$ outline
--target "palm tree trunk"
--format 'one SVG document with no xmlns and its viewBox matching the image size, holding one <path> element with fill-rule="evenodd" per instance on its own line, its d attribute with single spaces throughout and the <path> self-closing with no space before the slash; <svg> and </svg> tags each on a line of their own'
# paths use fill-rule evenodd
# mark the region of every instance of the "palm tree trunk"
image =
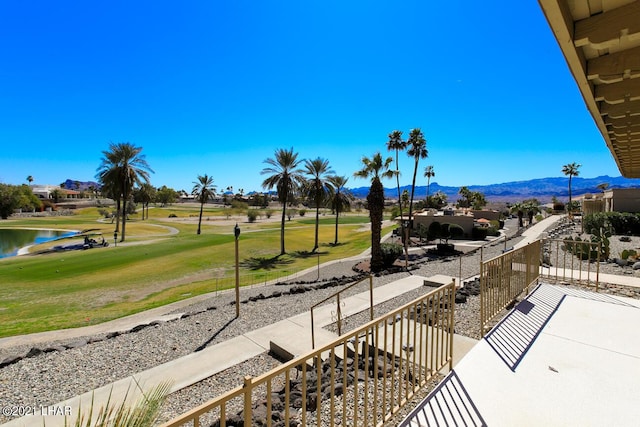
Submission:
<svg viewBox="0 0 640 427">
<path fill-rule="evenodd" d="M 123 242 L 125 241 L 125 237 L 126 219 L 126 211 L 127 201 L 125 197 L 123 200 L 122 208 L 123 206 L 122 219 L 122 224 L 121 237 L 120 241 Z"/>
<path fill-rule="evenodd" d="M 319 201 L 316 201 L 316 211 L 315 232 L 315 240 L 314 247 L 312 251 L 313 252 L 314 252 L 318 249 L 319 245 L 318 244 L 319 224 Z"/>
<path fill-rule="evenodd" d="M 199 220 L 198 224 L 197 233 L 199 236 L 201 233 L 201 223 L 203 212 L 203 207 L 204 203 L 202 201 L 201 206 L 201 207 L 199 215 Z"/>
<path fill-rule="evenodd" d="M 401 195 L 400 191 L 399 178 L 398 149 L 396 149 L 396 173 L 397 189 L 398 197 L 400 212 L 401 236 L 401 240 L 403 243 L 405 254 L 405 268 L 409 269 L 408 268 L 408 240 L 406 237 L 405 224 L 403 218 L 403 212 Z"/>
<path fill-rule="evenodd" d="M 115 233 L 119 232 L 120 214 L 121 204 L 121 200 L 118 198 L 116 201 L 116 227 L 114 231 Z"/>
<path fill-rule="evenodd" d="M 285 250 L 285 220 L 287 204 L 288 194 L 286 194 L 284 199 L 282 215 L 281 222 L 281 251 L 280 255 L 284 255 L 286 253 Z"/>
<path fill-rule="evenodd" d="M 380 181 L 377 177 L 373 179 L 367 201 L 369 206 L 371 225 L 371 256 L 370 267 L 372 272 L 379 272 L 384 268 L 384 264 L 381 247 L 381 232 L 382 212 L 384 208 L 384 191 Z"/>
<path fill-rule="evenodd" d="M 416 178 L 417 174 L 418 164 L 418 158 L 416 158 L 414 170 L 410 200 L 409 212 L 409 216 L 408 220 L 410 225 L 410 231 L 413 227 L 412 210 L 412 209 L 414 197 L 415 185 Z"/>
<path fill-rule="evenodd" d="M 572 176 L 570 173 L 569 178 L 569 210 L 570 213 L 572 209 L 572 195 L 571 186 Z"/>
<path fill-rule="evenodd" d="M 338 243 L 338 232 L 339 214 L 339 210 L 336 204 L 336 213 L 335 232 L 335 236 L 334 245 L 337 245 Z"/>
</svg>

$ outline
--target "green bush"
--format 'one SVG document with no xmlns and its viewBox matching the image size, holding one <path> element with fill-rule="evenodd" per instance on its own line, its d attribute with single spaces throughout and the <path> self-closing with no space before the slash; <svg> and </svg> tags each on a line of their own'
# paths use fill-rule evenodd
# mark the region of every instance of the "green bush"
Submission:
<svg viewBox="0 0 640 427">
<path fill-rule="evenodd" d="M 438 221 L 434 221 L 429 225 L 427 233 L 427 239 L 430 240 L 435 240 L 436 238 L 440 238 L 442 226 Z"/>
<path fill-rule="evenodd" d="M 305 209 L 301 209 L 298 212 L 298 214 L 300 217 L 304 217 L 306 213 L 306 210 Z"/>
<path fill-rule="evenodd" d="M 381 248 L 383 259 L 383 263 L 385 268 L 392 266 L 396 259 L 401 255 L 403 251 L 403 247 L 399 244 L 393 243 L 381 243 Z"/>
<path fill-rule="evenodd" d="M 448 230 L 449 238 L 454 239 L 458 239 L 463 237 L 464 235 L 464 230 L 460 225 L 454 224 L 446 224 L 444 225 L 448 226 Z"/>
<path fill-rule="evenodd" d="M 488 228 L 484 227 L 473 227 L 472 232 L 472 239 L 475 240 L 485 240 L 488 234 Z"/>
<path fill-rule="evenodd" d="M 496 237 L 500 235 L 500 233 L 497 227 L 493 226 L 489 226 L 488 228 L 487 226 L 487 235 Z"/>
<path fill-rule="evenodd" d="M 240 210 L 244 210 L 248 209 L 249 206 L 248 203 L 238 200 L 232 200 L 231 203 L 231 208 L 233 209 Z"/>
<path fill-rule="evenodd" d="M 584 230 L 611 229 L 613 234 L 621 235 L 625 235 L 629 234 L 634 235 L 640 235 L 640 215 L 633 213 L 609 212 L 601 212 L 587 215 L 583 218 Z"/>
<path fill-rule="evenodd" d="M 249 209 L 247 212 L 247 217 L 249 222 L 251 223 L 255 222 L 258 216 L 258 212 L 257 211 L 253 209 Z"/>
<path fill-rule="evenodd" d="M 173 213 L 172 213 L 167 216 L 170 218 L 177 218 L 177 215 Z"/>
<path fill-rule="evenodd" d="M 621 252 L 621 258 L 626 260 L 630 257 L 632 258 L 636 258 L 637 256 L 637 252 L 633 249 L 628 250 L 626 249 Z"/>
<path fill-rule="evenodd" d="M 265 215 L 267 219 L 271 218 L 271 217 L 273 214 L 273 210 L 269 209 L 265 211 Z"/>
</svg>

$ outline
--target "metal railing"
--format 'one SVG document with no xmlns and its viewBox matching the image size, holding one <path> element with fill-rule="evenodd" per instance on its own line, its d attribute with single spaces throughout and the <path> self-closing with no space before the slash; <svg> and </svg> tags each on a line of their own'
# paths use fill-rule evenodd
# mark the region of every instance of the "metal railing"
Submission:
<svg viewBox="0 0 640 427">
<path fill-rule="evenodd" d="M 597 293 L 599 290 L 599 275 L 602 246 L 601 242 L 580 241 L 569 239 L 543 239 L 541 258 L 541 276 L 546 280 L 557 283 L 565 283 L 594 286 Z"/>
<path fill-rule="evenodd" d="M 270 426 L 281 420 L 286 425 L 294 424 L 324 426 L 345 425 L 382 426 L 421 388 L 439 371 L 447 366 L 452 370 L 455 282 L 440 287 L 419 298 L 340 337 L 333 342 L 283 364 L 274 370 L 254 378 L 245 376 L 244 384 L 200 406 L 165 424 L 164 427 L 187 425 L 197 427 L 203 424 L 226 426 L 243 422 L 245 426 L 260 424 Z"/>
<path fill-rule="evenodd" d="M 541 241 L 537 240 L 523 247 L 510 251 L 481 263 L 480 270 L 480 336 L 484 336 L 487 326 L 495 316 L 513 302 L 515 298 L 525 290 L 528 290 L 531 285 L 537 283 L 540 275 L 540 267 Z"/>
<path fill-rule="evenodd" d="M 312 345 L 312 349 L 315 349 L 315 339 L 314 316 L 314 309 L 328 301 L 336 298 L 336 308 L 335 317 L 338 335 L 342 335 L 342 324 L 343 320 L 342 315 L 342 304 L 340 298 L 341 294 L 366 280 L 367 277 L 356 282 L 315 304 L 311 308 L 311 323 Z M 373 320 L 374 313 L 373 310 L 373 275 L 368 277 L 369 281 L 369 289 L 370 305 L 369 303 L 370 320 Z"/>
</svg>

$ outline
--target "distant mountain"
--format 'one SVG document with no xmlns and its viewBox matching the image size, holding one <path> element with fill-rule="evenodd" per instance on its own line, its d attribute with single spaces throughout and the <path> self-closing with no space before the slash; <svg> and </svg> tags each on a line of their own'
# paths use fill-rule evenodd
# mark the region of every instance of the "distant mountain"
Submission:
<svg viewBox="0 0 640 427">
<path fill-rule="evenodd" d="M 61 184 L 64 184 L 64 188 L 71 190 L 84 191 L 88 191 L 92 188 L 98 189 L 102 187 L 99 183 L 91 181 L 82 181 L 67 179 Z"/>
<path fill-rule="evenodd" d="M 486 185 L 470 185 L 466 186 L 472 191 L 478 191 L 483 193 L 488 201 L 496 202 L 517 201 L 530 198 L 535 198 L 544 203 L 550 202 L 553 195 L 562 201 L 568 199 L 568 177 L 559 177 L 545 178 Z M 640 187 L 640 179 L 631 179 L 620 177 L 599 176 L 594 178 L 586 178 L 576 177 L 572 178 L 572 196 L 577 196 L 588 193 L 597 193 L 602 191 L 596 187 L 604 183 L 608 184 L 610 188 L 627 188 Z M 454 202 L 460 197 L 458 193 L 460 187 L 442 186 L 436 182 L 430 184 L 430 194 L 440 191 L 447 195 L 449 202 Z M 370 187 L 360 187 L 349 190 L 358 198 L 366 198 Z M 424 186 L 416 186 L 414 199 L 426 198 L 426 185 Z M 385 197 L 390 198 L 397 198 L 397 188 L 385 188 Z M 411 191 L 411 186 L 404 186 L 400 188 L 401 192 L 405 190 Z"/>
</svg>

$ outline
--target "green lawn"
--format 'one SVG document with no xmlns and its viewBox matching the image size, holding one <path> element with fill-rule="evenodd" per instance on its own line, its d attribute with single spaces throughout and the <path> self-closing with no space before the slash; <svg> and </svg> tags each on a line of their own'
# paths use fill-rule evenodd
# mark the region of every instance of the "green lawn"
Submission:
<svg viewBox="0 0 640 427">
<path fill-rule="evenodd" d="M 110 243 L 110 247 L 0 259 L 0 276 L 2 280 L 0 295 L 0 337 L 94 324 L 218 289 L 232 287 L 234 283 L 234 247 L 233 226 L 224 221 L 227 213 L 220 210 L 205 209 L 201 235 L 196 235 L 198 207 L 150 208 L 151 219 L 143 221 L 134 218 L 128 223 L 126 244 L 113 245 L 113 224 L 101 222 L 96 209 L 86 209 L 71 217 L 36 218 L 2 221 L 0 227 L 29 227 L 84 230 L 89 229 L 101 230 Z M 239 220 L 242 231 L 239 242 L 242 285 L 262 282 L 317 265 L 317 255 L 310 255 L 314 240 L 314 219 L 310 217 L 296 217 L 286 223 L 286 255 L 279 257 L 280 245 L 279 222 L 258 221 L 251 224 Z M 328 215 L 320 219 L 320 262 L 359 254 L 370 246 L 370 233 L 367 226 L 368 217 L 351 215 L 340 218 L 340 245 L 333 246 L 335 218 Z M 178 217 L 168 223 L 170 212 Z M 171 229 L 178 229 L 178 234 L 171 234 Z M 35 250 L 53 246 L 49 244 Z"/>
</svg>

